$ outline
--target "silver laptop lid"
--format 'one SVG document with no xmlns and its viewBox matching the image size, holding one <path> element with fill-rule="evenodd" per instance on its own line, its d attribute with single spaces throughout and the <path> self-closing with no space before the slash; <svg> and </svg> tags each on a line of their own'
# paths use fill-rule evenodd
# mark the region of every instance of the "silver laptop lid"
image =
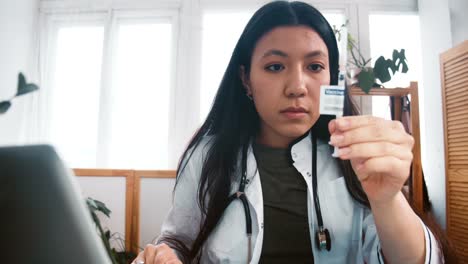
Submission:
<svg viewBox="0 0 468 264">
<path fill-rule="evenodd" d="M 102 243 L 97 234 L 89 212 L 86 207 L 84 199 L 81 195 L 75 179 L 70 170 L 66 168 L 52 147 L 45 145 L 10 147 L 0 148 L 0 239 L 3 251 L 1 263 L 71 263 L 75 264 L 92 263 L 111 263 Z"/>
</svg>

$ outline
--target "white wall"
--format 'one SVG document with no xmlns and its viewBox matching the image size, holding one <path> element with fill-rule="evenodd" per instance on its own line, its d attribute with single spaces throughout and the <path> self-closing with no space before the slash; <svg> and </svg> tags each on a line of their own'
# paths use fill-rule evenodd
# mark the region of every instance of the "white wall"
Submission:
<svg viewBox="0 0 468 264">
<path fill-rule="evenodd" d="M 468 15 L 467 17 L 468 9 L 468 0 L 449 0 L 449 8 L 450 12 L 451 26 L 452 40 L 453 46 L 457 45 L 468 39 Z"/>
<path fill-rule="evenodd" d="M 2 0 L 0 3 L 0 101 L 11 98 L 16 93 L 17 78 L 18 72 L 21 71 L 25 73 L 27 77 L 31 75 L 33 44 L 35 36 L 35 32 L 34 28 L 38 15 L 38 0 L 22 0 L 8 1 Z M 25 133 L 21 129 L 22 125 L 21 116 L 25 108 L 25 104 L 28 100 L 28 97 L 15 99 L 12 108 L 5 115 L 0 115 L 0 145 L 11 144 L 18 143 L 21 136 L 19 133 Z"/>
<path fill-rule="evenodd" d="M 420 109 L 425 112 L 425 127 L 426 135 L 425 142 L 421 143 L 425 145 L 423 168 L 430 198 L 432 202 L 437 221 L 445 228 L 446 224 L 445 199 L 445 172 L 444 149 L 442 107 L 440 73 L 439 58 L 440 53 L 452 47 L 450 18 L 448 1 L 432 0 L 418 0 L 419 7 L 423 65 L 423 83 L 421 87 L 424 91 L 424 109 Z"/>
</svg>

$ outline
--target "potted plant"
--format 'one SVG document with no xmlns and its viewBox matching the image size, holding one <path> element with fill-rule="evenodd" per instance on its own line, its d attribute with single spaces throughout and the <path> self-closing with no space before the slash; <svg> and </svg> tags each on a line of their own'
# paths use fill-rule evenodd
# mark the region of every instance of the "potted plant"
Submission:
<svg viewBox="0 0 468 264">
<path fill-rule="evenodd" d="M 131 262 L 136 256 L 136 254 L 125 250 L 125 244 L 123 239 L 114 237 L 119 234 L 116 233 L 112 234 L 110 230 L 106 230 L 102 227 L 101 222 L 98 216 L 98 211 L 110 219 L 111 212 L 104 203 L 98 200 L 88 197 L 86 199 L 86 203 L 97 229 L 98 234 L 100 237 L 111 260 L 113 264 L 126 264 Z M 122 250 L 118 251 L 110 246 L 110 241 L 116 239 L 121 243 L 121 249 Z"/>
<path fill-rule="evenodd" d="M 11 102 L 14 98 L 30 93 L 39 89 L 39 87 L 35 84 L 31 83 L 27 83 L 24 75 L 20 72 L 18 75 L 18 79 L 17 90 L 16 94 L 11 98 L 9 100 L 1 101 L 0 102 L 0 114 L 5 114 L 10 108 L 12 104 Z"/>
<path fill-rule="evenodd" d="M 350 59 L 347 63 L 347 80 L 349 85 L 356 85 L 362 89 L 366 93 L 368 93 L 372 87 L 383 88 L 383 84 L 391 80 L 394 74 L 398 71 L 405 73 L 408 71 L 408 67 L 404 49 L 398 50 L 394 49 L 391 60 L 382 56 L 378 57 L 373 66 L 369 66 L 371 59 L 366 59 L 362 54 L 355 39 L 348 32 L 347 37 L 347 51 L 350 56 Z M 343 28 L 347 26 L 348 21 L 337 28 L 334 24 L 333 29 L 338 40 L 341 40 L 341 35 Z"/>
</svg>

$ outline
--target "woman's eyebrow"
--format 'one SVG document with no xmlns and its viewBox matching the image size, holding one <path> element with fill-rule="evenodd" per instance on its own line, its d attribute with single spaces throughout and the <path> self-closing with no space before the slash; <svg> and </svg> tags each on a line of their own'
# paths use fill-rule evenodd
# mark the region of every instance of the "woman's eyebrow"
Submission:
<svg viewBox="0 0 468 264">
<path fill-rule="evenodd" d="M 274 50 L 274 49 L 272 50 L 268 50 L 267 53 L 266 51 L 262 57 L 263 58 L 270 56 L 276 55 L 277 56 L 284 57 L 288 57 L 288 56 L 285 52 L 278 50 Z"/>
<path fill-rule="evenodd" d="M 320 57 L 327 58 L 328 56 L 328 55 L 324 53 L 324 52 L 320 50 L 318 50 L 310 52 L 305 55 L 305 58 L 313 58 Z"/>
<path fill-rule="evenodd" d="M 288 57 L 288 54 L 280 50 L 271 49 L 273 50 L 269 50 L 263 54 L 262 58 L 275 55 L 277 56 L 284 57 Z M 322 51 L 320 50 L 317 50 L 310 52 L 305 55 L 304 58 L 312 58 L 321 57 L 325 58 L 329 57 Z"/>
</svg>

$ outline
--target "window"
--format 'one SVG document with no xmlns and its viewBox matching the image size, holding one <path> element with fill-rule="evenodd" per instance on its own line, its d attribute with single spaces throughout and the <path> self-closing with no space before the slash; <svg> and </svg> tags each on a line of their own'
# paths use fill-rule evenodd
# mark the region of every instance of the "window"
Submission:
<svg viewBox="0 0 468 264">
<path fill-rule="evenodd" d="M 57 28 L 54 48 L 52 52 L 55 58 L 50 73 L 53 78 L 50 114 L 51 118 L 48 127 L 49 140 L 58 150 L 71 167 L 80 168 L 151 169 L 169 169 L 169 137 L 171 96 L 173 69 L 173 24 L 171 18 L 132 18 L 115 15 L 111 23 L 104 23 L 98 26 L 80 25 L 79 19 L 74 19 L 74 27 L 59 23 Z"/>
<path fill-rule="evenodd" d="M 66 26 L 60 28 L 57 35 L 55 65 L 53 84 L 50 127 L 50 138 L 64 157 L 76 167 L 96 167 L 98 131 L 98 118 L 100 93 L 101 71 L 104 31 L 104 26 L 81 26 L 74 27 Z"/>
<path fill-rule="evenodd" d="M 202 62 L 200 106 L 200 120 L 203 121 L 207 115 L 211 107 L 214 97 L 230 59 L 235 46 L 245 26 L 250 18 L 254 13 L 246 11 L 245 12 L 227 13 L 206 13 L 203 15 L 202 48 Z"/>
<path fill-rule="evenodd" d="M 420 35 L 419 30 L 419 16 L 411 14 L 370 14 L 369 19 L 370 42 L 372 65 L 378 57 L 382 55 L 387 58 L 392 58 L 393 49 L 405 49 L 405 54 L 407 59 L 409 70 L 406 74 L 397 72 L 390 82 L 383 84 L 387 87 L 408 87 L 411 81 L 422 81 L 422 76 L 421 71 L 422 67 Z M 391 120 L 389 105 L 389 101 L 388 97 L 376 96 L 372 98 L 372 111 L 373 115 L 386 118 Z M 423 93 L 420 89 L 419 94 Z M 421 104 L 423 100 L 419 100 Z"/>
<path fill-rule="evenodd" d="M 169 106 L 171 79 L 171 45 L 172 31 L 171 24 L 154 23 L 146 24 L 125 24 L 119 25 L 117 35 L 117 44 L 112 81 L 109 143 L 108 166 L 112 168 L 164 169 L 168 167 Z"/>
</svg>

